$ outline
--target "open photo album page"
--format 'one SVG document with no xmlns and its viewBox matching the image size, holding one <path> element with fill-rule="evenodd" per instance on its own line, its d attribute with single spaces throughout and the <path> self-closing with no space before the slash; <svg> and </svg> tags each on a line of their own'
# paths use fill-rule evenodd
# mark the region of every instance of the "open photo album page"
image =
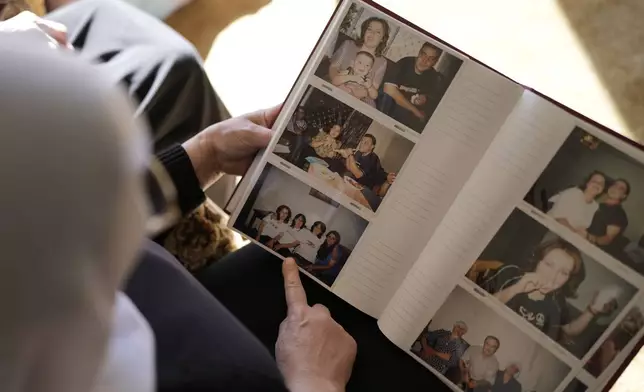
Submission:
<svg viewBox="0 0 644 392">
<path fill-rule="evenodd" d="M 458 392 L 581 392 L 595 389 L 609 378 L 644 334 L 644 185 L 644 153 L 586 123 L 530 91 L 359 0 L 342 2 L 289 96 L 274 129 L 276 135 L 244 181 L 247 185 L 236 198 L 229 225 L 279 258 L 293 257 L 302 271 L 358 309 L 377 319 L 383 334 Z"/>
<path fill-rule="evenodd" d="M 280 257 L 296 255 L 303 270 L 362 311 L 375 317 L 380 314 L 454 199 L 522 94 L 522 87 L 362 1 L 346 1 L 341 3 L 285 103 L 274 128 L 276 135 L 243 181 L 244 187 L 240 197 L 236 195 L 229 225 Z M 332 231 L 342 256 L 332 259 L 333 279 L 319 278 L 326 258 L 314 257 L 324 244 L 295 237 L 294 230 L 315 231 L 321 241 Z M 266 202 L 266 195 L 272 188 L 276 194 L 301 195 L 298 206 L 287 200 Z M 349 229 L 331 222 L 331 216 L 354 216 L 357 223 Z M 280 217 L 284 227 L 271 229 L 269 222 L 261 224 L 263 218 Z"/>
</svg>

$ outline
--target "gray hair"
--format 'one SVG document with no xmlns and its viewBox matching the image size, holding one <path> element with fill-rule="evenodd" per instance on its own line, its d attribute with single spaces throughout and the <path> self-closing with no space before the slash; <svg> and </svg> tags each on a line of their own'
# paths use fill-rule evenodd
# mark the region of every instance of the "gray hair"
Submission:
<svg viewBox="0 0 644 392">
<path fill-rule="evenodd" d="M 467 325 L 464 321 L 456 321 L 453 325 L 454 327 L 457 326 L 461 327 L 467 330 L 469 329 Z"/>
</svg>

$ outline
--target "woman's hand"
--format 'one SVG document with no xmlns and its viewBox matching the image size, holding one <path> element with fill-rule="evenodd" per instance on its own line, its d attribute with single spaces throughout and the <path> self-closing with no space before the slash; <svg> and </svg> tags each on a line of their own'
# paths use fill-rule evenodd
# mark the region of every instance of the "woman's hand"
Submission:
<svg viewBox="0 0 644 392">
<path fill-rule="evenodd" d="M 183 146 L 191 160 L 202 188 L 206 188 L 218 179 L 222 173 L 241 175 L 248 169 L 256 153 L 267 146 L 272 136 L 271 128 L 281 109 L 281 105 L 269 109 L 259 111 L 223 121 L 207 128 L 184 143 Z"/>
<path fill-rule="evenodd" d="M 301 283 L 297 266 L 291 257 L 283 262 L 283 271 L 286 299 L 288 310 L 286 319 L 282 322 L 276 346 L 276 358 L 278 366 L 283 375 L 288 388 L 293 392 L 335 392 L 344 391 L 351 374 L 357 348 L 355 341 L 340 325 L 333 320 L 328 309 L 319 303 L 310 308 L 307 303 L 306 294 Z"/>
<path fill-rule="evenodd" d="M 523 275 L 523 276 L 513 287 L 516 293 L 529 293 L 541 289 L 544 285 L 540 280 L 538 274 L 531 272 Z"/>
</svg>

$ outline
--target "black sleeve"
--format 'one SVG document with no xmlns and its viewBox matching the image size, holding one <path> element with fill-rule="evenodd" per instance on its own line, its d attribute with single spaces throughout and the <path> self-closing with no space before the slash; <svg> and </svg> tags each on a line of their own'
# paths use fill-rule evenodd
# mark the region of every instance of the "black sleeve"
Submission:
<svg viewBox="0 0 644 392">
<path fill-rule="evenodd" d="M 191 212 L 205 201 L 205 195 L 200 185 L 189 157 L 184 149 L 181 145 L 176 145 L 158 154 L 157 157 L 165 168 L 169 175 L 176 189 L 178 198 L 179 206 L 184 215 Z"/>
<path fill-rule="evenodd" d="M 628 220 L 627 216 L 625 212 L 621 207 L 620 209 L 616 210 L 614 215 L 612 215 L 610 221 L 607 223 L 610 225 L 614 225 L 619 227 L 623 230 L 621 230 L 622 234 L 626 228 L 628 224 Z"/>
</svg>

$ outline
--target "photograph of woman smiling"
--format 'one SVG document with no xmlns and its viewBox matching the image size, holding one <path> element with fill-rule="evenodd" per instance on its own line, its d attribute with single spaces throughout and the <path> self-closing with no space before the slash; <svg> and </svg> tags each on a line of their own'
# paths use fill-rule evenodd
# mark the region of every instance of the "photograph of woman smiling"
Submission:
<svg viewBox="0 0 644 392">
<path fill-rule="evenodd" d="M 370 17 L 361 24 L 360 34 L 357 40 L 346 39 L 341 45 L 333 54 L 330 60 L 330 64 L 328 74 L 330 82 L 336 86 L 341 86 L 348 82 L 354 82 L 363 86 L 367 89 L 369 98 L 375 100 L 378 96 L 378 92 L 383 80 L 387 67 L 387 60 L 382 56 L 388 42 L 390 33 L 390 27 L 386 21 L 377 17 Z M 346 70 L 353 66 L 359 52 L 365 52 L 373 56 L 374 60 L 366 77 L 355 75 L 351 72 L 347 73 Z M 371 84 L 365 84 L 365 80 L 370 80 Z"/>
<path fill-rule="evenodd" d="M 290 226 L 285 232 L 279 234 L 267 243 L 267 246 L 273 249 L 277 252 L 286 257 L 290 256 L 295 248 L 300 244 L 299 237 L 300 232 L 306 225 L 306 217 L 300 213 L 294 217 Z"/>
<path fill-rule="evenodd" d="M 300 257 L 307 261 L 309 263 L 313 263 L 315 260 L 316 254 L 320 246 L 324 241 L 323 236 L 327 229 L 326 224 L 320 221 L 315 221 L 311 227 L 309 232 L 303 231 L 300 232 L 301 236 L 300 237 L 299 244 L 295 249 L 296 260 Z"/>
<path fill-rule="evenodd" d="M 467 275 L 495 265 L 499 267 L 479 285 L 520 316 L 556 341 L 561 340 L 564 336 L 573 337 L 582 333 L 597 316 L 611 313 L 616 307 L 614 301 L 602 302 L 597 294 L 591 302 L 574 320 L 568 316 L 566 298 L 576 298 L 578 288 L 585 278 L 585 268 L 580 251 L 570 243 L 558 238 L 540 244 L 536 247 L 532 258 L 524 268 L 512 264 L 508 265 L 498 261 L 478 260 Z"/>
<path fill-rule="evenodd" d="M 579 234 L 585 233 L 592 221 L 595 214 L 599 207 L 597 200 L 603 193 L 607 182 L 606 176 L 601 171 L 592 171 L 586 178 L 582 185 L 569 188 L 562 191 L 549 198 L 549 202 L 553 203 L 547 214 L 563 225 Z"/>
<path fill-rule="evenodd" d="M 342 257 L 342 253 L 340 245 L 341 241 L 340 234 L 336 231 L 333 230 L 328 233 L 324 242 L 320 247 L 316 255 L 315 263 L 304 268 L 330 287 L 333 284 L 343 266 L 343 265 L 340 261 Z"/>
<path fill-rule="evenodd" d="M 271 213 L 264 217 L 259 225 L 255 239 L 261 243 L 265 244 L 288 229 L 288 225 L 291 215 L 291 211 L 289 207 L 285 205 L 281 205 L 277 208 L 275 213 Z"/>
</svg>

